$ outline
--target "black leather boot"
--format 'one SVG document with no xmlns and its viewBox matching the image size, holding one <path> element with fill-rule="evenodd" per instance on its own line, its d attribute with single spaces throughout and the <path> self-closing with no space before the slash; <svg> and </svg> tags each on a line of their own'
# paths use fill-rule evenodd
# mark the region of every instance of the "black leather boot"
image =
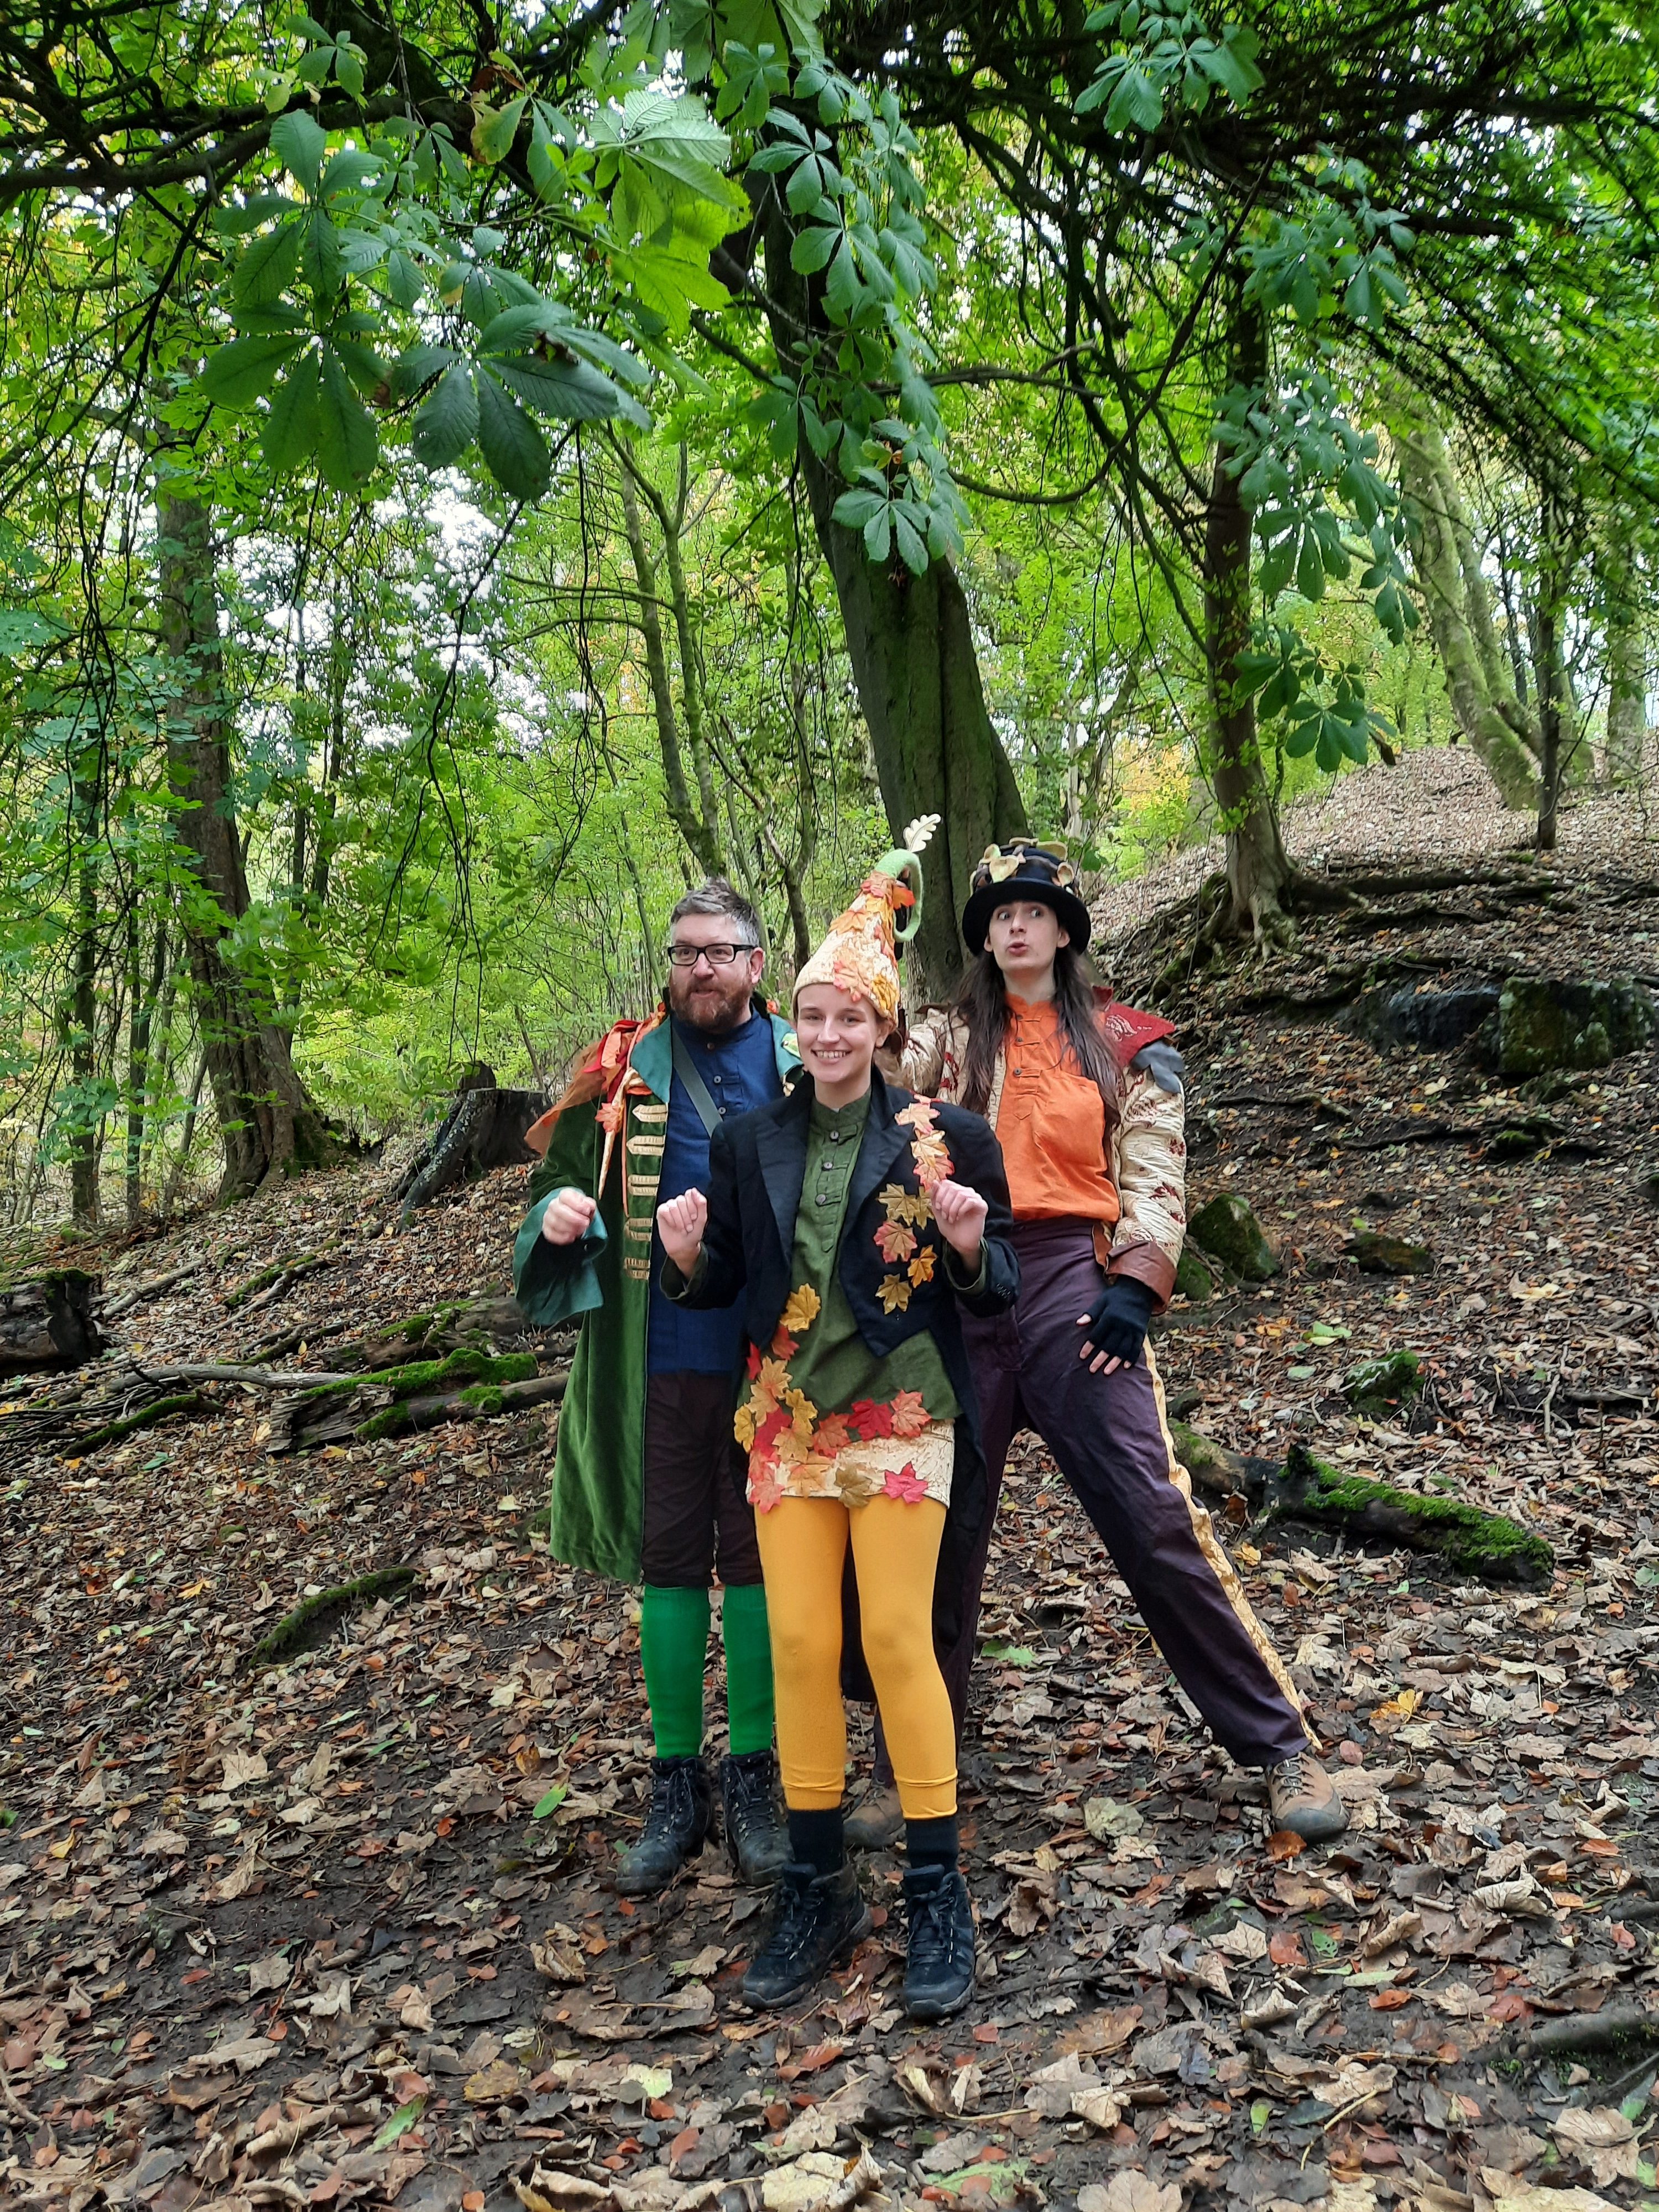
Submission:
<svg viewBox="0 0 1659 2212">
<path fill-rule="evenodd" d="M 641 1838 L 622 1855 L 615 1877 L 617 1893 L 629 1896 L 652 1895 L 667 1887 L 689 1857 L 700 1850 L 712 1824 L 713 1802 L 709 1774 L 701 1755 L 653 1759 L 653 1795 Z"/>
<path fill-rule="evenodd" d="M 790 1856 L 788 1838 L 777 1810 L 776 1787 L 776 1755 L 769 1748 L 740 1755 L 726 1754 L 721 1765 L 721 1793 L 725 1835 L 728 1853 L 744 1880 L 758 1887 L 770 1887 Z"/>
<path fill-rule="evenodd" d="M 810 1990 L 829 1967 L 872 1928 L 872 1921 L 849 1862 L 832 1874 L 820 1876 L 810 1864 L 786 1863 L 779 1875 L 774 1917 L 768 1940 L 744 1977 L 743 1996 L 749 2004 L 769 2008 L 785 2005 Z"/>
<path fill-rule="evenodd" d="M 943 2019 L 963 2008 L 972 1995 L 975 1982 L 975 1937 L 971 1901 L 965 1880 L 957 1868 L 930 1863 L 905 1870 L 902 1884 L 909 1926 L 903 1995 L 906 2011 L 910 2019 L 925 2021 Z"/>
</svg>

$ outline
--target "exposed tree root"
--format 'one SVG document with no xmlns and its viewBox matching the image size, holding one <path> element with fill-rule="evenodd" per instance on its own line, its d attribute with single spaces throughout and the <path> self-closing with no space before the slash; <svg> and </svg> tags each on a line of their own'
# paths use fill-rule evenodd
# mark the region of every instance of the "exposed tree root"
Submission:
<svg viewBox="0 0 1659 2212">
<path fill-rule="evenodd" d="M 1253 900 L 1251 915 L 1241 917 L 1226 873 L 1217 870 L 1188 897 L 1165 909 L 1132 934 L 1123 946 L 1118 964 L 1155 957 L 1161 945 L 1177 947 L 1156 973 L 1150 996 L 1163 1004 L 1200 977 L 1243 960 L 1263 965 L 1296 948 L 1297 916 L 1340 915 L 1340 933 L 1351 935 L 1480 918 L 1423 902 L 1439 893 L 1474 889 L 1506 905 L 1529 903 L 1556 904 L 1580 887 L 1516 855 L 1497 855 L 1492 866 L 1424 870 L 1351 869 L 1340 878 L 1292 866 L 1286 880 Z M 1403 908 L 1377 902 L 1399 897 L 1419 902 Z"/>
</svg>

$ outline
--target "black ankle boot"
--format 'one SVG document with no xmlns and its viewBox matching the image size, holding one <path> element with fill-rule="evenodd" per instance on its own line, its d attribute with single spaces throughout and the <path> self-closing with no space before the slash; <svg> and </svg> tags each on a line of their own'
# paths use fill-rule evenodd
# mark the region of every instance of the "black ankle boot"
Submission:
<svg viewBox="0 0 1659 2212">
<path fill-rule="evenodd" d="M 909 1929 L 903 1996 L 907 2014 L 915 2021 L 936 2021 L 957 2012 L 971 1997 L 975 1978 L 975 1937 L 970 1896 L 960 1869 L 934 1863 L 907 1869 L 902 1879 Z"/>
<path fill-rule="evenodd" d="M 700 1850 L 710 1827 L 714 1807 L 708 1772 L 701 1756 L 653 1759 L 652 1797 L 641 1839 L 623 1854 L 617 1870 L 616 1888 L 621 1895 L 651 1895 L 667 1887 L 690 1856 Z"/>
<path fill-rule="evenodd" d="M 779 1816 L 775 1792 L 776 1759 L 770 1748 L 739 1755 L 728 1754 L 721 1763 L 721 1792 L 725 1835 L 728 1853 L 744 1880 L 757 1886 L 770 1887 L 790 1856 L 787 1837 Z"/>
<path fill-rule="evenodd" d="M 788 1863 L 780 1870 L 772 1926 L 766 1942 L 744 1976 L 742 1993 L 748 2004 L 767 2008 L 780 2007 L 806 1993 L 830 1966 L 872 1928 L 872 1922 L 850 1863 L 830 1875 L 817 1875 L 811 1866 Z"/>
</svg>

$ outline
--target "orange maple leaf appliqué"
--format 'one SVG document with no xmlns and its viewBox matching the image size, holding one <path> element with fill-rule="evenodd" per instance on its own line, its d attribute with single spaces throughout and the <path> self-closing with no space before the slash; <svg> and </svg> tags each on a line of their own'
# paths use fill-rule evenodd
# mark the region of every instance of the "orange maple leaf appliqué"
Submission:
<svg viewBox="0 0 1659 2212">
<path fill-rule="evenodd" d="M 916 1249 L 916 1236 L 911 1229 L 896 1221 L 889 1220 L 882 1223 L 875 1231 L 874 1241 L 884 1261 L 890 1264 L 903 1262 L 910 1258 Z"/>
<path fill-rule="evenodd" d="M 913 1390 L 900 1390 L 891 1400 L 892 1434 L 906 1439 L 920 1435 L 929 1425 L 930 1419 L 921 1393 Z"/>
<path fill-rule="evenodd" d="M 916 1131 L 910 1148 L 916 1164 L 918 1182 L 925 1192 L 952 1173 L 952 1164 L 944 1139 L 937 1131 L 937 1110 L 933 1102 L 916 1098 L 908 1107 L 901 1110 L 895 1119 Z"/>
</svg>

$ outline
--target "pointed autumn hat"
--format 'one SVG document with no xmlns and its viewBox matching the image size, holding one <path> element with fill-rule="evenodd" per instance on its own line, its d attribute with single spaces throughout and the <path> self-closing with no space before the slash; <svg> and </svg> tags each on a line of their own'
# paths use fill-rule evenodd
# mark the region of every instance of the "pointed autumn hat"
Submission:
<svg viewBox="0 0 1659 2212">
<path fill-rule="evenodd" d="M 897 950 L 916 933 L 921 913 L 922 877 L 919 855 L 942 817 L 936 814 L 919 817 L 906 829 L 901 847 L 884 854 L 862 884 L 854 902 L 831 922 L 827 934 L 794 980 L 793 1000 L 810 985 L 829 984 L 853 997 L 868 998 L 884 1020 L 890 1023 L 896 1015 L 900 995 Z"/>
</svg>

